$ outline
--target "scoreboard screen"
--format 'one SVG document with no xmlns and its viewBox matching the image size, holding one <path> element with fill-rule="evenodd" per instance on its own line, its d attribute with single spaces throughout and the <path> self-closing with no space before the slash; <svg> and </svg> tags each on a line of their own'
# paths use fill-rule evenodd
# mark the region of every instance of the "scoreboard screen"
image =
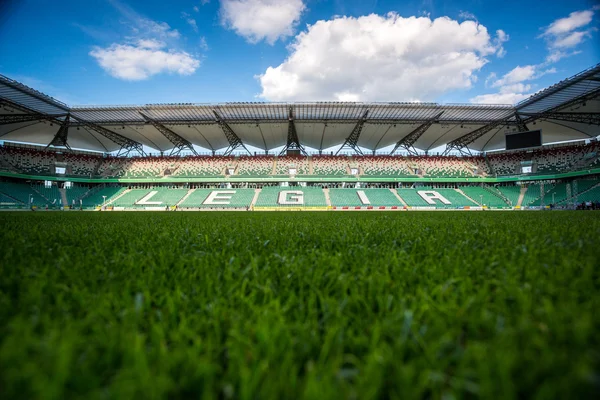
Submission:
<svg viewBox="0 0 600 400">
<path fill-rule="evenodd" d="M 518 132 L 520 133 L 509 134 L 505 135 L 506 145 L 506 150 L 523 149 L 523 148 L 538 147 L 542 145 L 541 130 L 534 130 L 536 131 Z"/>
</svg>

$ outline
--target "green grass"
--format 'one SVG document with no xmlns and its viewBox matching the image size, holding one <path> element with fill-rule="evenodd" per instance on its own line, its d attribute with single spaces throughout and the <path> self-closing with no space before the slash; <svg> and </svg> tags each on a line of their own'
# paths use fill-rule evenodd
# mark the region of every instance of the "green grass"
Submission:
<svg viewBox="0 0 600 400">
<path fill-rule="evenodd" d="M 600 389 L 600 214 L 591 212 L 251 213 L 4 213 L 0 213 L 0 391 L 2 399 L 71 398 L 93 399 L 116 398 L 363 399 L 378 398 L 588 398 Z"/>
</svg>

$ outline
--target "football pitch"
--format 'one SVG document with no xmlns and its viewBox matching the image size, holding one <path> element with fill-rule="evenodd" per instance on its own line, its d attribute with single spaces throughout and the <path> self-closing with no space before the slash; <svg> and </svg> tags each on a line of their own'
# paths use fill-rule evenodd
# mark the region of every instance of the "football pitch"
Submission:
<svg viewBox="0 0 600 400">
<path fill-rule="evenodd" d="M 226 213 L 165 213 L 1 212 L 0 219 L 0 390 L 4 399 L 117 398 L 321 399 L 420 398 L 588 398 L 600 389 L 600 213 L 585 212 Z"/>
</svg>

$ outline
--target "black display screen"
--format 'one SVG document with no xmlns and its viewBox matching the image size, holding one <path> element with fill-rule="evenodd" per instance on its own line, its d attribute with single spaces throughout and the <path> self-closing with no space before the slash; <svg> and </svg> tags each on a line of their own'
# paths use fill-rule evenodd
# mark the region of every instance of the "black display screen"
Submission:
<svg viewBox="0 0 600 400">
<path fill-rule="evenodd" d="M 508 134 L 505 136 L 506 142 L 506 150 L 522 149 L 523 148 L 538 147 L 542 145 L 541 130 L 537 130 L 533 131 L 521 132 L 512 134 Z"/>
</svg>

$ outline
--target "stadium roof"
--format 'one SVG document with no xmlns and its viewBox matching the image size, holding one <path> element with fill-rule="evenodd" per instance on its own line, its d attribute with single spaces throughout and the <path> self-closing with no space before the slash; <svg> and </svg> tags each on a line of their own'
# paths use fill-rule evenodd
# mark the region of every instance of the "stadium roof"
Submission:
<svg viewBox="0 0 600 400">
<path fill-rule="evenodd" d="M 135 106 L 70 106 L 0 74 L 0 140 L 41 144 L 66 145 L 75 148 L 106 152 L 143 145 L 166 152 L 175 148 L 181 149 L 192 144 L 215 151 L 247 144 L 267 151 L 297 141 L 300 145 L 320 150 L 343 144 L 352 148 L 375 150 L 396 144 L 401 147 L 426 150 L 445 145 L 449 148 L 485 151 L 504 148 L 504 134 L 541 128 L 544 143 L 585 139 L 600 135 L 600 64 L 593 67 L 548 88 L 515 105 L 440 104 L 432 103 L 357 103 L 335 102 L 289 103 L 159 104 Z"/>
</svg>

